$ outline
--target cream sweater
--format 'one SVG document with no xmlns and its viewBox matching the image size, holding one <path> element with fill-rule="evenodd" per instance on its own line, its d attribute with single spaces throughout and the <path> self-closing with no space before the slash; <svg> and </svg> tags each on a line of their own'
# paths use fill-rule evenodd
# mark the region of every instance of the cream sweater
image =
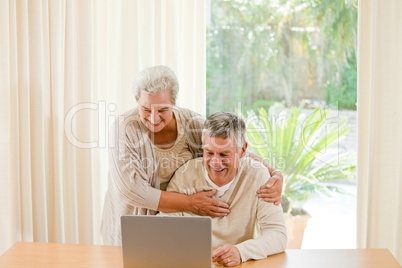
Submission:
<svg viewBox="0 0 402 268">
<path fill-rule="evenodd" d="M 221 198 L 213 197 L 215 199 L 228 203 L 230 206 L 230 213 L 226 216 L 212 219 L 212 236 L 213 249 L 226 244 L 231 244 L 236 246 L 239 250 L 242 262 L 252 259 L 261 259 L 273 254 L 280 253 L 286 249 L 287 239 L 287 232 L 282 207 L 273 205 L 256 196 L 256 191 L 261 187 L 265 187 L 269 177 L 269 171 L 260 163 L 255 161 L 248 157 L 243 157 L 240 162 L 239 169 L 233 182 L 230 187 Z M 212 189 L 204 176 L 207 176 L 202 163 L 202 158 L 198 158 L 189 161 L 176 171 L 168 186 L 167 190 L 182 193 L 189 195 L 201 191 Z M 197 215 L 190 212 L 182 212 L 180 213 L 161 213 L 165 215 Z M 258 237 L 254 237 L 254 230 L 258 222 L 260 234 Z"/>
<path fill-rule="evenodd" d="M 147 130 L 140 120 L 138 110 L 134 109 L 124 114 L 115 124 L 111 129 L 109 139 L 113 140 L 112 144 L 109 149 L 109 161 L 108 188 L 105 198 L 101 227 L 101 231 L 105 245 L 121 245 L 120 215 L 151 215 L 155 214 L 158 206 L 161 193 L 160 186 L 159 170 L 154 149 L 147 135 Z M 186 109 L 175 107 L 174 112 L 179 119 L 185 132 L 188 149 L 194 157 L 202 156 L 201 137 L 203 124 L 205 119 L 196 113 Z"/>
</svg>

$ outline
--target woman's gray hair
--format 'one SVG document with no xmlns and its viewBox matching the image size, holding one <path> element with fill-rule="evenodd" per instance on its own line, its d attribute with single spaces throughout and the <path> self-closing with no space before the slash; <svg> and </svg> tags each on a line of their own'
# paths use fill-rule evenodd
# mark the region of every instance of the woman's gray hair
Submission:
<svg viewBox="0 0 402 268">
<path fill-rule="evenodd" d="M 141 91 L 152 94 L 158 93 L 165 90 L 170 90 L 172 103 L 175 104 L 178 91 L 179 91 L 179 86 L 177 78 L 175 74 L 172 69 L 167 66 L 160 65 L 146 68 L 140 71 L 136 77 L 134 82 L 133 91 L 136 100 L 138 101 Z"/>
<path fill-rule="evenodd" d="M 225 139 L 228 138 L 234 138 L 236 145 L 238 151 L 240 152 L 241 149 L 246 142 L 245 138 L 246 130 L 245 122 L 238 116 L 236 114 L 227 112 L 217 112 L 210 115 L 205 121 L 203 130 L 203 134 L 207 134 L 211 137 L 217 137 Z"/>
</svg>

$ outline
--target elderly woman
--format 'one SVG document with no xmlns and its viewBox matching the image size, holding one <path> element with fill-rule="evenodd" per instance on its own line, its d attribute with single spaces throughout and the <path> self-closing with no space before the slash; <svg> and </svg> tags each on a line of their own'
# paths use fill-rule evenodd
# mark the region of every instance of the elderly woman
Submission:
<svg viewBox="0 0 402 268">
<path fill-rule="evenodd" d="M 202 130 L 205 119 L 198 114 L 187 109 L 176 107 L 175 102 L 179 88 L 177 79 L 173 71 L 167 66 L 156 66 L 142 70 L 135 79 L 133 91 L 138 104 L 137 108 L 129 111 L 115 123 L 110 132 L 114 145 L 109 150 L 109 162 L 110 168 L 108 182 L 108 190 L 106 194 L 101 229 L 104 243 L 110 245 L 121 245 L 120 220 L 120 215 L 154 215 L 157 211 L 170 212 L 190 211 L 200 215 L 215 217 L 225 216 L 230 212 L 228 204 L 209 198 L 215 194 L 216 190 L 187 195 L 165 191 L 168 183 L 175 171 L 188 160 L 202 155 Z M 272 176 L 267 188 L 257 191 L 258 196 L 269 202 L 280 203 L 283 178 L 278 170 L 273 169 L 265 162 Z M 250 153 L 250 157 L 263 162 L 258 156 Z"/>
</svg>

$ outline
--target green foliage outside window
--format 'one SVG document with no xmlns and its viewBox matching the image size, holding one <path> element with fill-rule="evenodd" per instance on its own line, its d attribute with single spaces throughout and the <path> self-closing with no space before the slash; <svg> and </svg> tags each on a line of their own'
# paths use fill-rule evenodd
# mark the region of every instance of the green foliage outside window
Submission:
<svg viewBox="0 0 402 268">
<path fill-rule="evenodd" d="M 357 94 L 357 65 L 356 56 L 353 54 L 348 60 L 348 65 L 344 66 L 344 68 L 340 85 L 334 83 L 327 85 L 327 95 L 325 98 L 327 103 L 332 103 L 337 101 L 339 106 L 339 107 L 352 110 L 356 110 Z"/>
<path fill-rule="evenodd" d="M 260 108 L 257 114 L 251 110 L 246 118 L 248 144 L 250 149 L 280 170 L 284 176 L 283 193 L 286 200 L 283 205 L 285 212 L 294 212 L 295 204 L 299 204 L 317 195 L 330 196 L 336 192 L 344 192 L 337 184 L 330 184 L 335 181 L 354 180 L 356 167 L 354 156 L 349 153 L 332 155 L 326 158 L 324 154 L 329 154 L 333 145 L 350 130 L 345 121 L 337 122 L 338 118 L 330 118 L 329 109 L 317 108 L 310 114 L 303 113 L 301 108 L 294 107 L 283 111 L 278 115 L 275 111 L 275 107 L 273 106 L 268 110 Z"/>
<path fill-rule="evenodd" d="M 357 18 L 357 0 L 289 0 L 210 0 L 209 7 L 211 14 L 207 28 L 207 114 L 220 110 L 228 110 L 238 107 L 240 102 L 243 111 L 256 107 L 268 107 L 274 102 L 279 101 L 290 107 L 299 104 L 300 99 L 317 99 L 329 102 L 337 101 L 342 108 L 355 109 L 356 97 L 356 68 L 355 61 Z"/>
</svg>

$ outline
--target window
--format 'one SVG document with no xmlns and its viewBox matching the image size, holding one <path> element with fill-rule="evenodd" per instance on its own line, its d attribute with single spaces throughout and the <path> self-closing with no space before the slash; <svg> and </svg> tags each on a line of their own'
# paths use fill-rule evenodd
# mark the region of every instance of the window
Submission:
<svg viewBox="0 0 402 268">
<path fill-rule="evenodd" d="M 331 248 L 319 232 L 327 232 L 344 241 L 339 243 L 333 240 L 331 243 L 337 247 L 354 247 L 355 211 L 355 182 L 356 126 L 357 66 L 356 62 L 357 0 L 314 1 L 298 0 L 291 1 L 269 0 L 215 0 L 207 2 L 207 114 L 222 110 L 235 112 L 243 115 L 249 128 L 264 129 L 257 138 L 264 141 L 267 150 L 251 147 L 275 166 L 284 171 L 285 179 L 294 180 L 295 184 L 305 183 L 299 189 L 288 195 L 292 207 L 295 201 L 312 215 L 306 230 L 304 242 L 305 247 Z M 313 155 L 314 160 L 309 169 L 292 168 L 290 164 L 303 166 L 303 161 L 312 158 L 308 154 Z M 321 127 L 306 141 L 302 136 L 312 129 L 314 124 Z M 337 218 L 349 222 L 338 235 L 334 230 L 339 229 Z M 292 115 L 297 117 L 293 123 L 297 125 L 293 133 L 290 128 Z M 265 114 L 272 127 L 269 129 L 261 119 Z M 321 140 L 327 146 L 313 147 Z M 317 172 L 321 169 L 326 169 L 327 174 Z M 249 146 L 252 141 L 253 136 L 248 136 Z M 329 192 L 332 198 L 322 198 Z M 348 196 L 337 191 L 349 192 Z M 303 144 L 303 152 L 297 150 Z M 329 210 L 334 217 L 327 216 Z M 271 137 L 271 143 L 264 139 Z M 294 169 L 300 172 L 294 176 Z M 318 152 L 313 150 L 320 148 Z"/>
</svg>

